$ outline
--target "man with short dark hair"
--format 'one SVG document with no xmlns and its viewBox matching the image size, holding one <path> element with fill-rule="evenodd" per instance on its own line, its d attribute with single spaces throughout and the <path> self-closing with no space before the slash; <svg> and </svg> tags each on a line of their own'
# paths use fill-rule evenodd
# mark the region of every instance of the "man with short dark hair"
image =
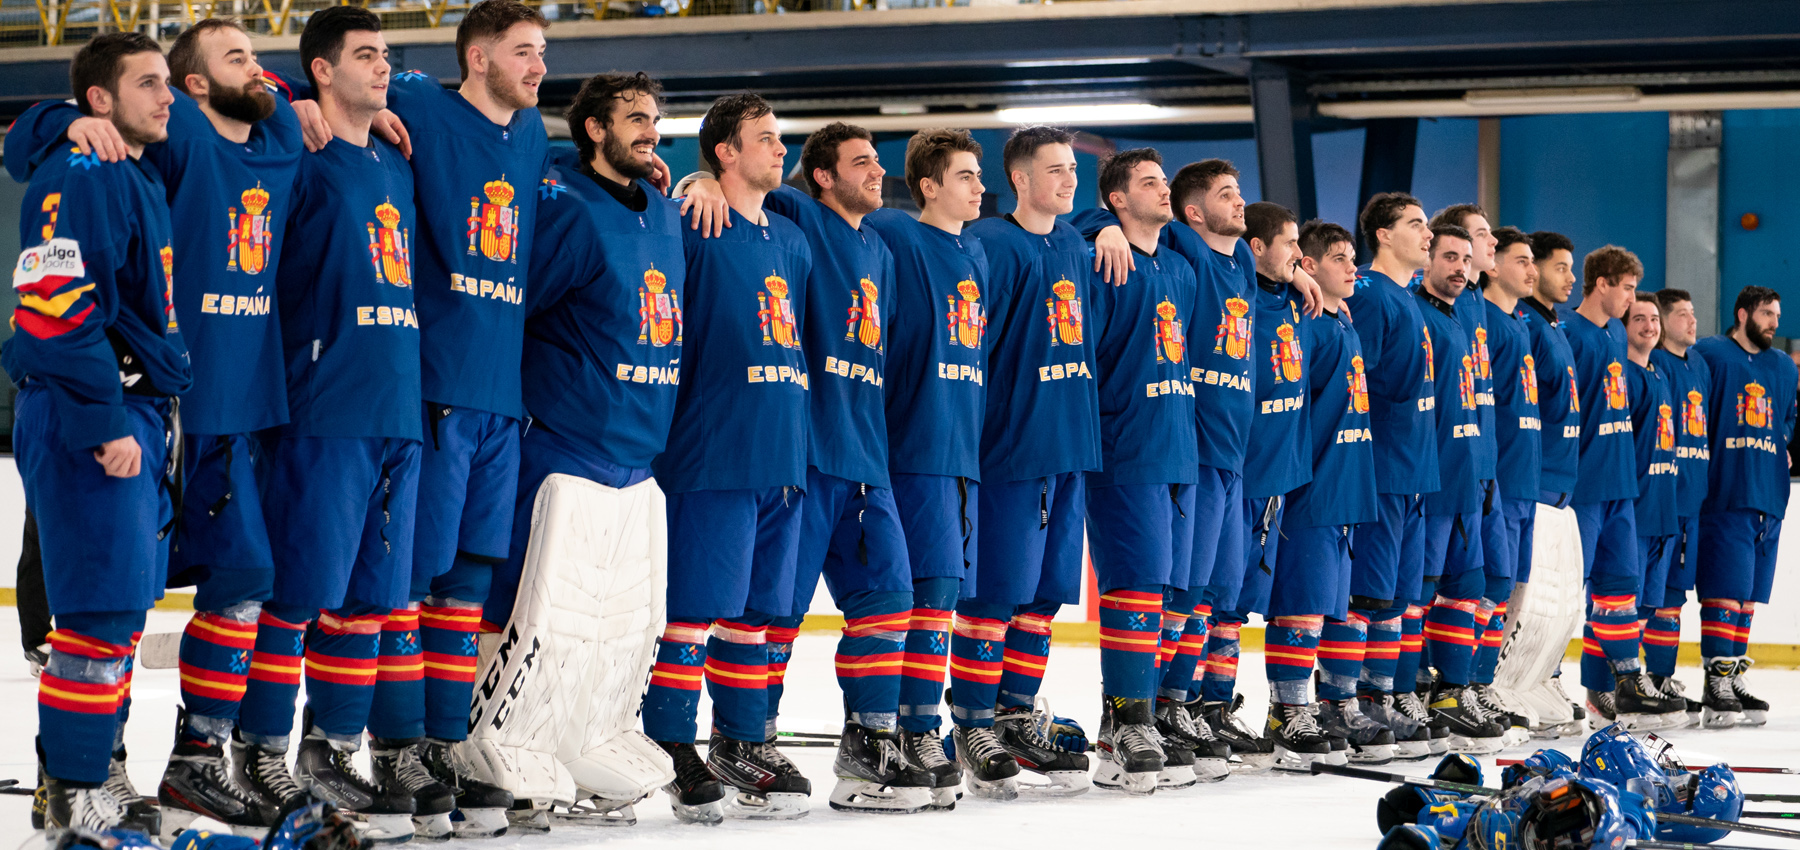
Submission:
<svg viewBox="0 0 1800 850">
<path fill-rule="evenodd" d="M 1682 683 L 1674 678 L 1681 628 L 1681 609 L 1694 586 L 1699 554 L 1699 517 L 1707 492 L 1710 453 L 1708 407 L 1712 390 L 1708 366 L 1700 355 L 1690 349 L 1696 343 L 1697 323 L 1691 296 L 1686 290 L 1665 288 L 1655 293 L 1661 318 L 1661 339 L 1650 355 L 1650 362 L 1668 385 L 1675 413 L 1676 463 L 1675 531 L 1670 542 L 1670 561 L 1661 606 L 1653 610 L 1644 626 L 1643 642 L 1646 668 L 1660 689 L 1681 695 L 1687 700 L 1690 725 L 1704 721 L 1705 709 L 1700 703 L 1686 697 Z"/>
<path fill-rule="evenodd" d="M 272 828 L 282 803 L 233 782 L 226 748 L 233 740 L 262 609 L 271 592 L 274 568 L 256 475 L 266 458 L 255 433 L 286 423 L 289 414 L 273 290 L 302 147 L 298 121 L 288 101 L 271 93 L 248 35 L 233 21 L 209 17 L 182 32 L 168 54 L 177 93 L 170 107 L 169 139 L 145 146 L 144 154 L 165 179 L 172 216 L 185 222 L 214 221 L 224 212 L 228 227 L 186 226 L 174 233 L 173 300 L 186 320 L 185 333 L 195 384 L 182 398 L 184 496 L 181 521 L 171 548 L 171 585 L 196 585 L 195 612 L 180 641 L 181 702 L 174 748 L 158 796 L 172 827 L 198 815 L 252 831 Z M 9 169 L 24 173 L 31 165 L 27 147 L 54 148 L 63 134 L 102 155 L 118 136 L 110 121 L 83 116 L 71 105 L 58 101 L 32 106 L 7 136 Z"/>
<path fill-rule="evenodd" d="M 1350 610 L 1362 613 L 1370 622 L 1359 699 L 1367 713 L 1394 731 L 1400 758 L 1422 758 L 1434 750 L 1425 707 L 1413 692 L 1418 653 L 1417 649 L 1424 610 L 1408 603 L 1420 596 L 1425 545 L 1421 495 L 1439 490 L 1432 350 L 1418 299 L 1406 290 L 1410 280 L 1428 261 L 1431 236 L 1420 202 L 1405 193 L 1384 193 L 1372 197 L 1359 216 L 1358 227 L 1374 255 L 1359 277 L 1356 294 L 1346 300 L 1365 356 L 1372 364 L 1368 369 L 1379 510 L 1377 521 L 1359 527 L 1353 548 Z"/>
<path fill-rule="evenodd" d="M 1708 726 L 1761 725 L 1767 720 L 1768 703 L 1750 693 L 1742 678 L 1750 665 L 1748 638 L 1756 603 L 1768 602 L 1782 523 L 1789 495 L 1787 457 L 1794 433 L 1796 369 L 1788 355 L 1772 348 L 1781 318 L 1780 295 L 1767 287 L 1746 286 L 1735 299 L 1732 328 L 1693 346 L 1707 364 L 1713 394 L 1707 409 L 1710 421 L 1709 488 L 1700 519 L 1700 547 L 1694 586 L 1702 602 L 1702 659 L 1707 675 L 1704 721 Z"/>
<path fill-rule="evenodd" d="M 981 147 L 966 130 L 928 129 L 917 132 L 907 144 L 904 178 L 920 212 L 918 219 L 895 209 L 872 210 L 863 221 L 881 236 L 894 256 L 895 272 L 884 328 L 886 343 L 885 406 L 889 447 L 887 467 L 905 536 L 913 599 L 905 640 L 899 697 L 900 746 L 906 758 L 933 775 L 933 808 L 950 809 L 960 794 L 962 770 L 946 758 L 939 730 L 954 605 L 977 564 L 981 426 L 985 401 L 985 349 L 988 273 L 986 256 L 979 240 L 962 230 L 979 216 L 984 189 L 980 165 Z"/>
<path fill-rule="evenodd" d="M 1655 294 L 1637 291 L 1624 321 L 1630 362 L 1627 370 L 1634 440 L 1634 465 L 1639 491 L 1633 506 L 1640 564 L 1638 595 L 1638 620 L 1646 624 L 1664 604 L 1665 590 L 1675 547 L 1677 482 L 1675 409 L 1668 379 L 1652 360 L 1652 352 L 1657 349 L 1662 333 L 1659 307 Z M 1666 686 L 1652 674 L 1652 683 L 1673 698 L 1680 695 Z M 1664 721 L 1672 726 L 1685 725 L 1686 717 Z M 1646 628 L 1641 640 L 1648 648 L 1650 633 Z M 1682 712 L 1687 711 L 1686 697 L 1680 697 Z"/>
<path fill-rule="evenodd" d="M 71 63 L 71 85 L 81 112 L 111 122 L 126 148 L 125 160 L 109 163 L 64 145 L 38 167 L 25 191 L 20 217 L 25 246 L 14 268 L 13 285 L 20 300 L 11 317 L 17 331 L 0 350 L 6 373 L 19 385 L 13 445 L 29 508 L 38 520 L 47 593 L 55 625 L 38 690 L 38 739 L 47 835 L 55 836 L 67 829 L 158 831 L 158 809 L 136 798 L 114 749 L 128 708 L 131 658 L 148 611 L 163 594 L 168 530 L 173 514 L 166 468 L 172 397 L 190 389 L 192 377 L 172 300 L 172 228 L 162 175 L 143 155 L 146 146 L 166 139 L 172 96 L 166 62 L 156 42 L 136 32 L 98 35 L 79 50 Z"/>
</svg>

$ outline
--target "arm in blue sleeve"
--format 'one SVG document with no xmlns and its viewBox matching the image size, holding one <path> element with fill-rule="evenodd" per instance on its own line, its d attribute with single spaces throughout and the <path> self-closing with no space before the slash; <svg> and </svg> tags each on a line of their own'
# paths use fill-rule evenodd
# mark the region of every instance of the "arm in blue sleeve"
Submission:
<svg viewBox="0 0 1800 850">
<path fill-rule="evenodd" d="M 1110 226 L 1119 226 L 1119 220 L 1117 216 L 1103 208 L 1098 207 L 1077 212 L 1069 219 L 1069 223 L 1077 229 L 1084 238 L 1091 240 L 1102 230 Z"/>
<path fill-rule="evenodd" d="M 66 101 L 52 100 L 36 103 L 17 119 L 5 135 L 3 155 L 6 169 L 16 182 L 27 183 L 34 172 L 59 145 L 71 124 L 82 115 L 78 107 Z"/>
<path fill-rule="evenodd" d="M 807 194 L 791 186 L 783 184 L 774 191 L 766 194 L 763 206 L 765 210 L 770 211 L 794 221 L 797 225 L 802 221 L 801 214 L 802 205 L 812 200 Z"/>
</svg>

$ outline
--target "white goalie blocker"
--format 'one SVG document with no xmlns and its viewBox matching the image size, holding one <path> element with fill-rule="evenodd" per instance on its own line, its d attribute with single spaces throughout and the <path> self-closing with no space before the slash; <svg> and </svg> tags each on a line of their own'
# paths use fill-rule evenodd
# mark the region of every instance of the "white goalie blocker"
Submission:
<svg viewBox="0 0 1800 850">
<path fill-rule="evenodd" d="M 665 498 L 653 479 L 620 490 L 568 475 L 552 474 L 540 486 L 534 504 L 530 537 L 515 608 L 502 634 L 483 636 L 480 672 L 470 713 L 471 733 L 461 752 L 478 776 L 540 806 L 601 803 L 601 810 L 627 807 L 675 778 L 668 755 L 637 728 L 637 715 L 666 618 L 667 547 Z"/>
<path fill-rule="evenodd" d="M 1587 612 L 1580 530 L 1573 509 L 1538 504 L 1535 518 L 1530 582 L 1516 585 L 1509 604 L 1507 625 L 1494 681 L 1494 692 L 1508 709 L 1525 717 L 1534 733 L 1543 738 L 1579 733 L 1568 695 L 1551 677 L 1563 661 L 1571 638 L 1579 633 Z"/>
</svg>

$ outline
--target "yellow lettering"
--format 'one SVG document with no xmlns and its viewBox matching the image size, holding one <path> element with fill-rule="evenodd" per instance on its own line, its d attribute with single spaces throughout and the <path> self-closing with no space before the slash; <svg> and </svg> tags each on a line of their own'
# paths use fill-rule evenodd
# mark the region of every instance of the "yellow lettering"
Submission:
<svg viewBox="0 0 1800 850">
<path fill-rule="evenodd" d="M 748 382 L 764 382 L 763 371 L 763 367 L 759 366 L 750 366 L 748 369 Z"/>
<path fill-rule="evenodd" d="M 356 308 L 357 322 L 358 325 L 374 325 L 375 322 L 372 316 L 373 312 L 373 308 L 364 306 Z"/>
<path fill-rule="evenodd" d="M 203 301 L 201 309 L 201 313 L 218 313 L 217 304 L 219 296 L 212 293 L 208 293 L 203 296 Z"/>
</svg>

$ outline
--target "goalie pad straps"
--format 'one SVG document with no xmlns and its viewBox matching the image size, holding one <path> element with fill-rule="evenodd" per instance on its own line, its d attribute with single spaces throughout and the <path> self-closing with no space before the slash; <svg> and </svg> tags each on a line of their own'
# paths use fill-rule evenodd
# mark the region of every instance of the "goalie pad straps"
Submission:
<svg viewBox="0 0 1800 850">
<path fill-rule="evenodd" d="M 389 739 L 414 739 L 424 735 L 426 706 L 423 656 L 421 647 L 419 602 L 391 610 L 381 628 L 376 681 L 368 728 L 373 737 Z"/>
<path fill-rule="evenodd" d="M 645 698 L 643 716 L 645 731 L 652 739 L 660 742 L 691 743 L 696 739 L 696 716 L 707 656 L 707 631 L 710 620 L 671 618 L 660 641 Z"/>
<path fill-rule="evenodd" d="M 1327 619 L 1323 626 L 1318 652 L 1320 670 L 1319 687 L 1319 699 L 1335 701 L 1350 699 L 1355 696 L 1364 664 L 1370 624 L 1368 616 L 1362 612 L 1351 611 L 1345 620 Z"/>
<path fill-rule="evenodd" d="M 420 634 L 423 657 L 425 716 L 425 734 L 433 738 L 452 741 L 465 740 L 468 729 L 468 711 L 460 707 L 471 705 L 479 661 L 479 636 L 482 616 L 481 606 L 429 597 L 419 611 Z"/>
<path fill-rule="evenodd" d="M 768 655 L 767 632 L 771 616 L 747 610 L 744 616 L 729 620 L 715 620 L 709 632 L 703 669 L 709 695 L 713 703 L 713 726 L 725 736 L 742 741 L 767 741 L 769 659 Z"/>
<path fill-rule="evenodd" d="M 838 683 L 843 691 L 850 722 L 878 732 L 896 730 L 905 641 L 911 617 L 912 597 L 911 592 L 869 592 L 853 594 L 842 603 L 846 619 L 834 661 Z"/>
<path fill-rule="evenodd" d="M 1100 649 L 1103 695 L 1127 699 L 1149 699 L 1155 696 L 1157 683 L 1157 663 L 1162 641 L 1161 628 L 1168 618 L 1163 612 L 1164 587 L 1157 585 L 1109 589 L 1100 596 Z"/>
<path fill-rule="evenodd" d="M 1676 606 L 1656 609 L 1644 625 L 1642 641 L 1646 667 L 1649 673 L 1664 676 L 1672 676 L 1675 671 L 1679 646 L 1681 606 Z"/>
<path fill-rule="evenodd" d="M 1196 587 L 1176 592 L 1172 587 L 1166 594 L 1164 602 L 1165 610 L 1179 612 L 1186 611 L 1191 612 L 1178 632 L 1172 634 L 1165 629 L 1162 640 L 1174 642 L 1173 652 L 1162 665 L 1160 696 L 1184 703 L 1192 698 L 1200 663 L 1204 656 L 1211 606 L 1197 603 L 1205 587 Z"/>
<path fill-rule="evenodd" d="M 898 710 L 900 727 L 908 732 L 922 733 L 936 731 L 941 725 L 939 711 L 945 681 L 953 607 L 960 589 L 961 579 L 950 577 L 932 577 L 915 581 L 913 588 L 914 606 L 910 613 L 903 654 Z"/>
<path fill-rule="evenodd" d="M 997 708 L 1033 708 L 1044 676 L 1051 639 L 1051 622 L 1061 603 L 1037 600 L 1022 606 L 1011 619 L 1007 633 Z"/>
</svg>

